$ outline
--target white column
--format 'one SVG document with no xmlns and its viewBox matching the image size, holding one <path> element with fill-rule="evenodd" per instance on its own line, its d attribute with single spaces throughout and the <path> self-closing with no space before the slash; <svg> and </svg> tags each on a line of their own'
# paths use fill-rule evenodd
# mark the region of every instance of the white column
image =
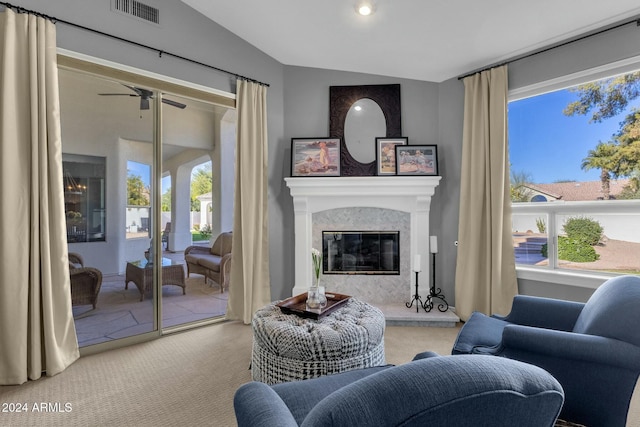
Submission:
<svg viewBox="0 0 640 427">
<path fill-rule="evenodd" d="M 292 291 L 292 296 L 294 296 L 307 291 L 311 285 L 312 275 L 311 256 L 312 234 L 312 212 L 309 210 L 307 197 L 296 197 L 294 201 L 295 251 L 295 282 Z"/>
<path fill-rule="evenodd" d="M 190 230 L 190 199 L 191 167 L 179 166 L 176 171 L 174 176 L 172 176 L 172 220 L 171 229 L 168 239 L 168 249 L 172 251 L 182 251 L 192 243 L 192 238 Z"/>
</svg>

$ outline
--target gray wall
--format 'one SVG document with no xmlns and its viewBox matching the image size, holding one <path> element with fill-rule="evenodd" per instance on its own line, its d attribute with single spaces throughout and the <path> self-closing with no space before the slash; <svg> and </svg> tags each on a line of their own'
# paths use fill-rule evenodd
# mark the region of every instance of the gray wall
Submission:
<svg viewBox="0 0 640 427">
<path fill-rule="evenodd" d="M 329 86 L 349 85 L 401 84 L 402 134 L 409 138 L 409 144 L 438 144 L 438 152 L 440 173 L 443 177 L 436 191 L 431 204 L 430 234 L 438 236 L 439 251 L 436 267 L 436 283 L 442 290 L 450 304 L 454 304 L 454 281 L 456 250 L 454 244 L 457 235 L 462 113 L 462 84 L 455 79 L 441 84 L 429 82 L 349 72 L 300 67 L 286 66 L 284 73 L 285 86 L 284 91 L 284 134 L 286 143 L 290 145 L 290 139 L 296 137 L 314 137 L 329 136 Z M 288 189 L 283 182 L 280 189 L 280 199 L 285 209 L 285 220 L 289 221 L 287 229 L 293 229 L 293 208 Z M 293 274 L 293 232 L 287 235 L 284 257 L 291 260 L 289 273 Z M 286 146 L 285 162 L 280 166 L 285 177 L 290 174 L 289 167 L 290 146 Z M 292 277 L 282 290 L 285 297 L 293 285 Z"/>
<path fill-rule="evenodd" d="M 435 227 L 440 227 L 438 247 L 439 251 L 436 267 L 437 275 L 436 279 L 437 285 L 441 287 L 450 305 L 455 305 L 455 270 L 457 258 L 457 247 L 455 243 L 458 238 L 458 229 L 462 143 L 463 116 L 464 102 L 464 86 L 461 80 L 454 78 L 439 84 L 439 140 L 438 149 L 441 160 L 440 167 L 443 178 L 433 201 L 441 208 L 432 211 L 431 220 Z"/>
<path fill-rule="evenodd" d="M 640 55 L 640 28 L 634 22 L 623 27 L 597 35 L 524 59 L 509 64 L 509 89 L 512 90 L 596 67 Z"/>
</svg>

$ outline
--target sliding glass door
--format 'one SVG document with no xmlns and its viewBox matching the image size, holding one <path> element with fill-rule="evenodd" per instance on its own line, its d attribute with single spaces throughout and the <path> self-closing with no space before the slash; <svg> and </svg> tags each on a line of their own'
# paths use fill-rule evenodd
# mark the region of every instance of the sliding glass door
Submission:
<svg viewBox="0 0 640 427">
<path fill-rule="evenodd" d="M 123 81 L 108 75 L 97 75 L 66 66 L 59 69 L 67 239 L 73 263 L 70 270 L 72 286 L 85 286 L 95 297 L 72 306 L 80 347 L 119 341 L 127 343 L 160 335 L 163 330 L 175 330 L 225 316 L 228 290 L 202 269 L 190 270 L 185 260 L 185 250 L 195 245 L 208 251 L 221 232 L 231 231 L 233 207 L 233 171 L 235 147 L 235 109 L 208 101 L 160 91 L 144 80 Z"/>
<path fill-rule="evenodd" d="M 233 166 L 229 170 L 228 165 L 234 163 L 235 133 L 235 116 L 226 108 L 221 108 L 212 104 L 171 94 L 164 94 L 163 98 L 162 157 L 162 229 L 167 231 L 163 249 L 163 278 L 161 311 L 163 328 L 170 329 L 205 320 L 225 316 L 228 292 L 223 283 L 218 283 L 214 274 L 208 274 L 209 263 L 216 259 L 214 254 L 195 260 L 189 253 L 207 254 L 220 233 L 231 230 Z M 168 270 L 178 263 L 185 269 L 184 289 L 171 282 L 175 277 Z"/>
<path fill-rule="evenodd" d="M 59 71 L 67 238 L 69 252 L 77 255 L 76 262 L 70 271 L 72 287 L 85 287 L 87 292 L 95 294 L 95 298 L 73 306 L 79 345 L 86 346 L 114 340 L 157 330 L 153 281 L 153 270 L 145 262 L 153 235 L 151 224 L 151 204 L 154 191 L 152 176 L 154 145 L 154 106 L 147 96 L 136 87 L 112 80 L 69 70 Z"/>
</svg>

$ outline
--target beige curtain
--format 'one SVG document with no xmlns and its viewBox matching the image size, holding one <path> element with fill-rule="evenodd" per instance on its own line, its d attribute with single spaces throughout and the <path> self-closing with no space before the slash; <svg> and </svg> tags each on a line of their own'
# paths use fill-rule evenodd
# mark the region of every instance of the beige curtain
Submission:
<svg viewBox="0 0 640 427">
<path fill-rule="evenodd" d="M 266 86 L 239 80 L 237 88 L 237 135 L 233 243 L 227 319 L 241 320 L 246 324 L 250 324 L 254 312 L 271 301 L 269 273 L 268 230 L 267 157 L 267 131 Z"/>
<path fill-rule="evenodd" d="M 19 384 L 40 378 L 43 373 L 52 376 L 62 371 L 79 357 L 79 353 L 72 314 L 65 225 L 62 164 L 55 26 L 43 18 L 6 10 L 0 14 L 0 168 L 0 258 L 2 265 L 0 272 L 0 384 Z"/>
<path fill-rule="evenodd" d="M 508 314 L 513 298 L 517 292 L 516 270 L 511 231 L 511 212 L 509 182 L 509 165 L 507 134 L 507 67 L 503 66 L 478 73 L 464 79 L 465 94 L 460 211 L 458 235 L 459 243 L 456 269 L 455 292 L 456 313 L 463 320 L 467 320 L 474 310 L 489 314 Z"/>
</svg>

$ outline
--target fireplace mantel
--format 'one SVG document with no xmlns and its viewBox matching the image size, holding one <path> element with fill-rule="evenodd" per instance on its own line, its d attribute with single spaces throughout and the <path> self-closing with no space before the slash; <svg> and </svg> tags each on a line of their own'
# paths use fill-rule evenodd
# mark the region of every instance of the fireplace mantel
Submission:
<svg viewBox="0 0 640 427">
<path fill-rule="evenodd" d="M 292 290 L 292 296 L 307 290 L 311 284 L 312 276 L 311 256 L 312 240 L 312 214 L 331 209 L 361 207 L 389 209 L 410 213 L 411 245 L 410 252 L 412 261 L 417 253 L 421 255 L 422 277 L 429 277 L 429 215 L 431 199 L 441 178 L 437 176 L 419 177 L 399 176 L 375 177 L 296 177 L 284 178 L 293 198 L 295 234 L 295 284 Z M 407 296 L 413 293 L 415 282 L 412 274 L 412 284 L 407 286 Z M 426 288 L 427 284 L 421 280 L 422 286 Z"/>
</svg>

